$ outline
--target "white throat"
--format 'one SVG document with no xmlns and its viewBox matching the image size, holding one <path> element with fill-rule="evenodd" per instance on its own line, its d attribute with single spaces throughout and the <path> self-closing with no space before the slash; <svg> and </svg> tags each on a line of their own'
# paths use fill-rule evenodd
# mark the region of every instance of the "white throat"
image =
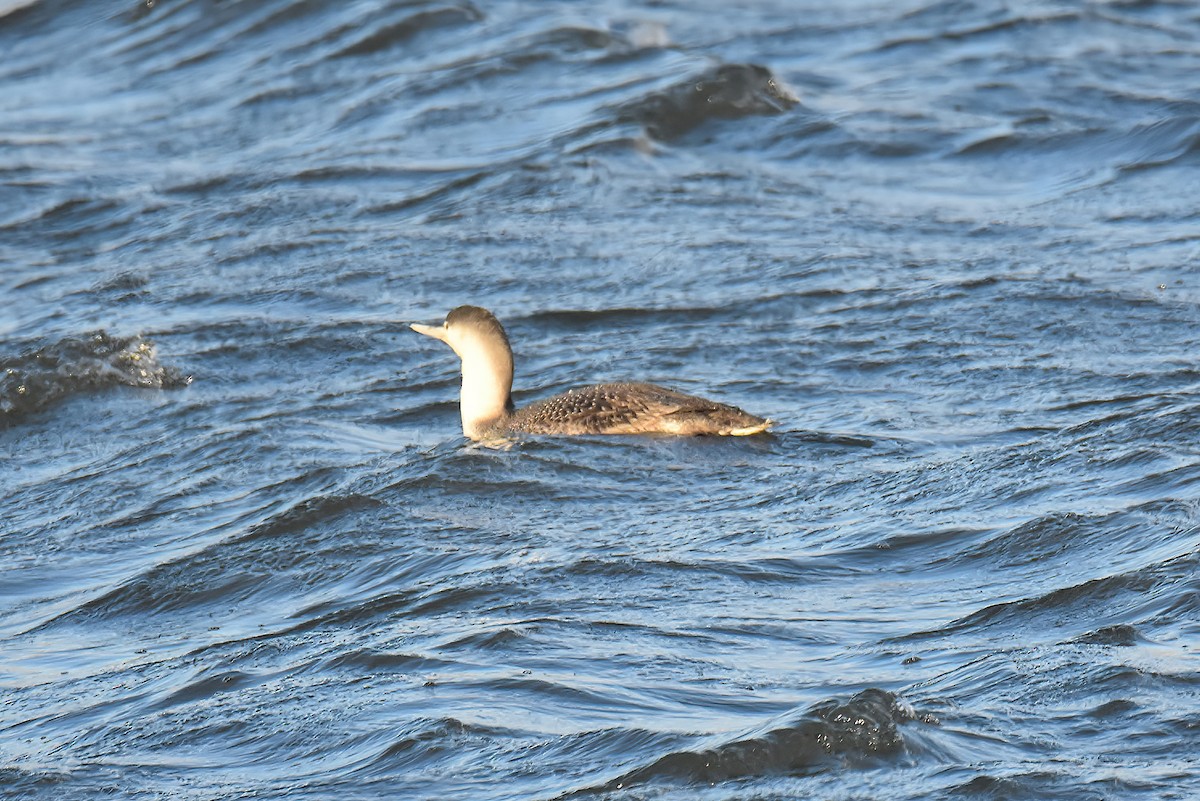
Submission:
<svg viewBox="0 0 1200 801">
<path fill-rule="evenodd" d="M 461 359 L 462 380 L 460 394 L 460 413 L 464 435 L 474 440 L 481 439 L 508 415 L 511 409 L 510 397 L 513 372 L 512 356 L 506 349 L 473 337 L 470 341 L 451 343 Z"/>
<path fill-rule="evenodd" d="M 461 359 L 460 415 L 464 435 L 474 440 L 480 440 L 499 427 L 512 412 L 511 393 L 513 374 L 512 353 L 502 327 L 488 311 L 477 307 L 464 306 L 452 311 L 441 326 L 432 326 L 415 323 L 411 324 L 413 331 L 446 342 Z"/>
</svg>

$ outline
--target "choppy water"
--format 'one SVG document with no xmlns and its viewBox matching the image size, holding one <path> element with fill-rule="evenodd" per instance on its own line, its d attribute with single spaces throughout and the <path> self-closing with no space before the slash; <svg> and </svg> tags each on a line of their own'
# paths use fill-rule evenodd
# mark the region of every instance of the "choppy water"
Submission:
<svg viewBox="0 0 1200 801">
<path fill-rule="evenodd" d="M 1200 796 L 1200 287 L 1200 11 L 1192 2 L 905 2 L 572 4 L 166 0 L 152 4 L 7 0 L 0 22 L 0 779 L 4 798 L 675 799 L 1162 799 Z M 518 403 L 585 382 L 638 378 L 712 396 L 780 421 L 773 437 L 738 440 L 534 439 L 506 451 L 465 447 L 458 428 L 454 356 L 405 328 L 467 301 L 491 307 L 507 324 L 518 354 Z"/>
</svg>

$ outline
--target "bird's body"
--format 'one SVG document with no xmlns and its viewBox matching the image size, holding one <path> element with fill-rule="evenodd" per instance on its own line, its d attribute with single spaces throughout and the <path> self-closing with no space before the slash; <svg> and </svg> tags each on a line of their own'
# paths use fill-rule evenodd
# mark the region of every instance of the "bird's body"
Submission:
<svg viewBox="0 0 1200 801">
<path fill-rule="evenodd" d="M 560 435 L 606 434 L 743 435 L 765 432 L 771 422 L 733 407 L 649 383 L 609 383 L 573 389 L 515 410 L 510 396 L 514 363 L 507 336 L 498 320 L 486 309 L 463 305 L 451 311 L 442 326 L 411 325 L 417 332 L 442 340 L 452 347 L 462 360 L 462 383 L 460 407 L 464 435 L 476 441 L 517 433 Z"/>
</svg>

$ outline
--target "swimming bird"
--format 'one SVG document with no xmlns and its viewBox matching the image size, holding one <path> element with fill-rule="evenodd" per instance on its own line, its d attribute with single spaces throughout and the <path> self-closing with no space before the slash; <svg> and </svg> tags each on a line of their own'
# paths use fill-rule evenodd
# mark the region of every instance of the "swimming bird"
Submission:
<svg viewBox="0 0 1200 801">
<path fill-rule="evenodd" d="M 573 389 L 516 410 L 511 398 L 513 359 L 508 337 L 501 323 L 489 310 L 465 304 L 450 311 L 441 326 L 411 324 L 412 330 L 447 343 L 461 359 L 460 414 L 464 436 L 476 441 L 517 433 L 560 435 L 607 434 L 746 435 L 764 432 L 772 422 L 737 408 L 649 383 L 608 383 Z"/>
</svg>

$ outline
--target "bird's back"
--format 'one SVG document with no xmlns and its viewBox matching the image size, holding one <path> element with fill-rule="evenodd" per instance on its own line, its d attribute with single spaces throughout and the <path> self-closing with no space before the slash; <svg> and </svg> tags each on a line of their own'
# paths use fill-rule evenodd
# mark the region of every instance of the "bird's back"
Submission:
<svg viewBox="0 0 1200 801">
<path fill-rule="evenodd" d="M 590 434 L 635 434 L 656 433 L 680 435 L 744 435 L 762 432 L 770 425 L 769 421 L 747 413 L 737 408 L 648 383 L 611 383 L 578 388 L 537 402 L 518 410 L 507 419 L 505 427 L 508 431 L 541 434 L 575 435 Z"/>
</svg>

